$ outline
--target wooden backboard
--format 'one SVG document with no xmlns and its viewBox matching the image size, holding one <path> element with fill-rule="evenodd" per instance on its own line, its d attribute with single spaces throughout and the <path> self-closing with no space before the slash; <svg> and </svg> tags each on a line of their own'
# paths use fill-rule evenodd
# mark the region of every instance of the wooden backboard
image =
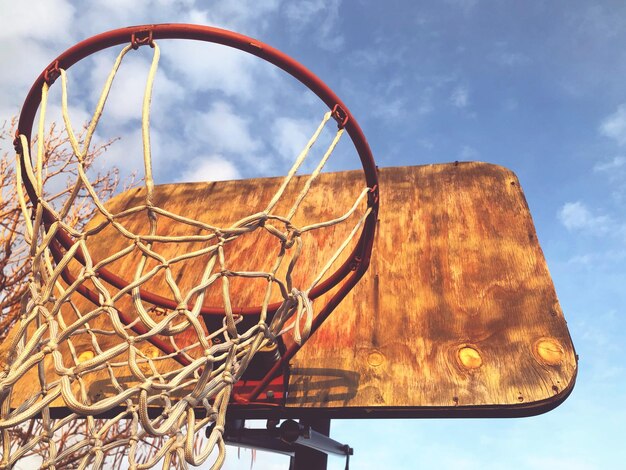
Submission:
<svg viewBox="0 0 626 470">
<path fill-rule="evenodd" d="M 577 371 L 577 359 L 523 193 L 515 174 L 505 168 L 483 163 L 457 163 L 380 169 L 381 207 L 372 261 L 368 272 L 343 302 L 291 361 L 285 406 L 263 408 L 232 404 L 228 412 L 237 417 L 415 417 L 524 416 L 546 412 L 561 403 L 572 391 Z M 172 208 L 190 218 L 222 221 L 261 209 L 281 182 L 280 178 L 157 186 L 155 204 Z M 331 217 L 339 201 L 353 200 L 363 175 L 357 171 L 321 174 L 314 197 L 302 207 L 308 218 Z M 335 228 L 305 243 L 302 277 L 317 267 L 348 228 Z M 260 239 L 237 248 L 242 264 L 267 250 Z M 111 391 L 105 383 L 94 377 L 88 393 L 101 398 Z M 122 207 L 139 194 L 139 190 L 132 190 L 113 199 L 108 205 Z M 28 375 L 13 387 L 15 402 L 30 388 Z M 121 276 L 132 277 L 134 263 L 120 263 L 116 269 Z M 254 304 L 258 291 L 242 291 L 242 305 Z M 105 236 L 101 241 L 102 254 L 118 242 Z M 7 356 L 5 345 L 0 348 L 0 359 Z M 88 337 L 80 347 L 89 348 Z M 181 247 L 170 248 L 172 256 Z M 184 269 L 193 273 L 192 263 Z M 91 255 L 98 257 L 97 245 Z"/>
</svg>

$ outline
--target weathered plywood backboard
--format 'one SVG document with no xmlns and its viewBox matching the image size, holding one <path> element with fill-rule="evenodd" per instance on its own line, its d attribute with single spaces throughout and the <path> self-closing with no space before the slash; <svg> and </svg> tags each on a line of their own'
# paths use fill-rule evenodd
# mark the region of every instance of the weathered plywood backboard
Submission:
<svg viewBox="0 0 626 470">
<path fill-rule="evenodd" d="M 291 361 L 286 407 L 250 409 L 242 405 L 230 405 L 232 416 L 261 417 L 265 416 L 396 417 L 525 416 L 544 412 L 560 404 L 572 391 L 577 371 L 577 359 L 527 205 L 516 175 L 502 167 L 481 163 L 450 164 L 380 169 L 381 205 L 373 255 L 369 271 L 338 308 Z M 263 208 L 281 182 L 280 178 L 254 180 L 157 186 L 154 203 L 193 219 L 224 222 Z M 340 201 L 354 201 L 363 175 L 357 171 L 321 174 L 312 197 L 303 205 L 302 213 L 312 220 L 332 217 Z M 334 227 L 305 241 L 300 277 L 316 270 L 351 226 Z M 270 249 L 259 239 L 232 248 L 231 256 L 241 262 L 243 268 Z M 263 289 L 241 288 L 240 305 L 258 305 Z M 92 244 L 94 257 L 119 243 L 115 236 L 103 233 L 99 247 Z M 139 196 L 140 190 L 132 190 L 113 199 L 108 205 L 122 207 Z M 124 258 L 115 268 L 120 276 L 130 278 L 136 264 Z M 111 391 L 94 376 L 88 393 L 101 397 Z M 14 387 L 15 397 L 29 389 L 28 377 Z M 179 273 L 180 283 L 195 269 L 192 261 Z M 183 248 L 169 245 L 170 257 Z M 89 348 L 88 338 L 78 347 Z"/>
<path fill-rule="evenodd" d="M 388 168 L 380 170 L 381 194 L 380 221 L 370 269 L 361 282 L 293 361 L 294 371 L 290 385 L 289 406 L 321 408 L 343 416 L 507 416 L 539 414 L 559 405 L 572 390 L 577 370 L 577 359 L 519 181 L 510 170 L 479 162 L 399 168 Z"/>
</svg>

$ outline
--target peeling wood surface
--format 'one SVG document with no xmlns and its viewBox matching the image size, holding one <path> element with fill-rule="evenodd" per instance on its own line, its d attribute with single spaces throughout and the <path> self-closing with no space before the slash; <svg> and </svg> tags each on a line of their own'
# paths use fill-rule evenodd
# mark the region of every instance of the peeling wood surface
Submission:
<svg viewBox="0 0 626 470">
<path fill-rule="evenodd" d="M 571 392 L 578 368 L 575 354 L 524 196 L 515 174 L 501 167 L 482 163 L 464 163 L 380 169 L 381 209 L 373 256 L 369 271 L 328 320 L 292 360 L 286 416 L 322 410 L 332 417 L 435 416 L 496 416 L 537 414 L 556 406 Z M 203 184 L 164 185 L 156 188 L 155 204 L 191 218 L 224 225 L 263 208 L 281 182 L 280 178 Z M 350 205 L 363 185 L 361 172 L 324 173 L 294 222 L 301 224 L 338 216 Z M 353 225 L 343 224 L 304 238 L 304 252 L 296 276 L 296 284 L 305 287 Z M 271 237 L 256 235 L 229 246 L 231 260 L 241 260 L 229 269 L 256 269 L 271 262 L 278 247 Z M 232 283 L 240 306 L 259 304 L 263 285 L 261 281 Z M 126 242 L 104 231 L 91 246 L 93 259 L 101 259 L 109 248 L 118 249 Z M 181 266 L 174 274 L 184 291 L 197 282 L 202 259 Z M 106 375 L 102 371 L 88 378 L 91 394 L 107 394 Z M 117 262 L 114 270 L 123 277 L 131 278 L 137 258 L 131 256 Z M 108 205 L 123 208 L 142 195 L 137 189 L 113 199 Z M 170 258 L 194 247 L 169 244 L 159 248 Z M 14 402 L 32 386 L 27 377 L 14 386 Z M 86 337 L 77 340 L 77 354 L 89 354 L 91 339 Z M 160 220 L 159 230 L 167 233 L 188 230 Z M 206 305 L 219 304 L 220 289 L 210 290 Z M 167 292 L 163 278 L 154 280 L 149 289 Z M 124 223 L 138 227 L 146 220 L 128 220 Z M 147 344 L 142 349 L 147 354 L 159 353 Z M 300 179 L 289 194 L 303 183 Z M 192 341 L 181 336 L 178 342 Z M 98 339 L 108 346 L 105 336 Z"/>
</svg>

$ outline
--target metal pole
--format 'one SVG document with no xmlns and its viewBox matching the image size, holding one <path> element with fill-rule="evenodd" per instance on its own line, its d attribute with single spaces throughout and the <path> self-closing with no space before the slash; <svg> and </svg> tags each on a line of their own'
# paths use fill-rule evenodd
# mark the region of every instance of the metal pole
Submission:
<svg viewBox="0 0 626 470">
<path fill-rule="evenodd" d="M 295 454 L 291 461 L 290 470 L 327 470 L 328 453 L 343 455 L 347 455 L 351 453 L 352 449 L 328 437 L 330 432 L 330 419 L 302 419 L 299 424 L 292 421 L 286 421 L 281 427 L 283 431 L 283 439 L 293 440 L 293 442 L 299 444 L 296 448 Z M 292 433 L 286 432 L 291 430 L 294 431 Z"/>
</svg>

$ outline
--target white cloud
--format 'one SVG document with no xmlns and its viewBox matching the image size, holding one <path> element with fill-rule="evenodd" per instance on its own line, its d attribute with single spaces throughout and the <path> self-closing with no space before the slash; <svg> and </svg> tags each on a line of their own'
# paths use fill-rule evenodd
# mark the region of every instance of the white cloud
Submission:
<svg viewBox="0 0 626 470">
<path fill-rule="evenodd" d="M 600 126 L 600 133 L 605 136 L 614 139 L 620 145 L 626 145 L 626 104 L 623 104 L 618 107 L 617 111 L 603 120 Z"/>
<path fill-rule="evenodd" d="M 507 111 L 516 111 L 518 108 L 519 104 L 517 100 L 517 99 L 511 97 L 506 99 L 505 99 L 503 103 L 503 108 Z"/>
<path fill-rule="evenodd" d="M 7 109 L 11 114 L 2 116 L 7 118 L 18 113 L 29 88 L 38 76 L 51 61 L 55 53 L 50 45 L 42 45 L 31 39 L 10 38 L 2 40 L 2 45 L 0 49 L 0 62 L 3 66 L 3 73 L 0 73 L 0 100 L 3 110 Z"/>
<path fill-rule="evenodd" d="M 124 125 L 127 121 L 141 118 L 142 106 L 147 77 L 152 57 L 137 54 L 131 50 L 126 56 L 119 69 L 107 101 L 104 113 L 109 118 L 118 126 Z M 158 70 L 154 83 L 151 112 L 154 122 L 166 116 L 174 103 L 181 100 L 185 93 L 182 86 L 170 79 L 162 65 Z M 98 100 L 104 83 L 110 71 L 114 61 L 112 56 L 107 54 L 95 56 L 90 78 L 90 84 L 91 97 L 94 103 Z M 153 51 L 147 47 L 137 52 L 140 54 L 145 51 Z"/>
<path fill-rule="evenodd" d="M 144 174 L 143 153 L 143 149 L 140 129 L 134 129 L 126 133 L 119 135 L 119 139 L 113 143 L 95 166 L 97 170 L 115 167 L 119 168 L 123 176 L 136 173 L 139 179 L 143 178 Z M 158 143 L 160 137 L 157 132 L 151 131 L 151 140 L 152 146 Z M 94 143 L 99 142 L 107 142 L 106 138 L 99 135 L 94 136 Z"/>
<path fill-rule="evenodd" d="M 272 130 L 272 143 L 282 158 L 288 161 L 293 161 L 302 150 L 317 127 L 317 123 L 309 120 L 285 118 L 283 117 L 276 120 L 273 125 Z"/>
<path fill-rule="evenodd" d="M 544 469 L 548 468 L 552 470 L 594 470 L 598 468 L 595 464 L 589 462 L 582 459 L 580 455 L 569 457 L 560 456 L 556 457 L 552 456 L 545 456 L 529 455 L 526 463 L 529 469 Z"/>
<path fill-rule="evenodd" d="M 195 0 L 145 0 L 138 2 L 133 2 L 131 8 L 127 0 L 94 0 L 89 3 L 89 8 L 83 8 L 80 13 L 84 20 L 74 26 L 84 35 L 90 35 L 111 29 L 129 25 L 166 23 L 171 22 L 213 25 L 249 34 L 266 30 L 271 13 L 279 8 L 281 0 L 264 0 L 260 2 L 253 0 L 214 0 L 210 2 Z"/>
<path fill-rule="evenodd" d="M 219 0 L 211 2 L 210 9 L 203 13 L 207 19 L 201 24 L 217 24 L 223 27 L 248 34 L 251 34 L 259 32 L 267 27 L 267 19 L 268 15 L 278 10 L 282 0 L 240 0 L 236 1 L 228 0 Z"/>
<path fill-rule="evenodd" d="M 515 52 L 501 52 L 495 58 L 498 63 L 502 65 L 511 67 L 524 65 L 530 62 L 529 58 L 523 54 Z"/>
<path fill-rule="evenodd" d="M 453 91 L 450 97 L 450 101 L 455 107 L 460 108 L 464 108 L 468 106 L 469 102 L 469 95 L 467 87 L 463 86 L 457 86 Z"/>
<path fill-rule="evenodd" d="M 617 156 L 610 160 L 604 162 L 598 163 L 592 168 L 596 172 L 612 172 L 619 169 L 626 168 L 626 157 L 622 156 Z"/>
<path fill-rule="evenodd" d="M 591 266 L 595 259 L 595 255 L 587 253 L 589 254 L 587 254 L 577 255 L 573 256 L 567 260 L 567 263 L 573 265 L 587 266 Z"/>
<path fill-rule="evenodd" d="M 153 0 L 136 1 L 131 4 L 125 0 L 93 0 L 87 5 L 81 2 L 80 20 L 73 29 L 79 29 L 82 36 L 89 36 L 113 29 L 131 25 L 164 23 L 180 16 L 180 12 L 192 7 L 195 0 L 175 0 L 171 1 Z"/>
<path fill-rule="evenodd" d="M 423 148 L 427 150 L 433 150 L 435 146 L 431 139 L 430 140 L 426 138 L 422 138 L 417 140 L 417 143 Z"/>
<path fill-rule="evenodd" d="M 68 104 L 68 113 L 73 130 L 76 135 L 81 133 L 84 125 L 90 121 L 92 117 L 90 113 L 80 106 L 73 106 L 72 104 Z M 57 127 L 57 129 L 62 129 L 65 133 L 65 123 L 63 119 L 62 108 L 60 102 L 49 102 L 47 107 L 45 120 L 47 129 L 53 122 Z M 39 120 L 39 113 L 38 113 L 34 122 L 33 129 L 33 135 L 37 132 L 37 128 Z"/>
<path fill-rule="evenodd" d="M 456 8 L 458 8 L 462 9 L 464 13 L 468 13 L 472 10 L 474 9 L 478 2 L 478 0 L 446 0 L 446 4 L 447 3 Z"/>
<path fill-rule="evenodd" d="M 129 127 L 125 132 L 105 136 L 97 133 L 94 137 L 93 144 L 102 144 L 112 139 L 116 140 L 99 159 L 95 166 L 95 170 L 105 170 L 116 166 L 120 171 L 120 175 L 123 179 L 134 173 L 137 181 L 143 180 L 145 172 L 143 154 L 143 144 L 140 126 Z M 197 155 L 197 153 L 188 152 L 188 146 L 181 146 L 179 140 L 166 131 L 161 131 L 152 126 L 150 133 L 150 141 L 153 176 L 156 184 L 172 183 L 176 181 L 181 170 L 183 158 L 187 159 L 191 155 Z"/>
<path fill-rule="evenodd" d="M 612 189 L 612 198 L 615 202 L 617 204 L 621 206 L 626 202 L 626 156 L 617 156 L 609 160 L 596 163 L 593 168 L 594 172 L 602 174 L 608 179 Z"/>
<path fill-rule="evenodd" d="M 415 109 L 419 115 L 425 115 L 429 114 L 434 111 L 433 98 L 434 92 L 433 88 L 429 86 L 424 88 L 421 93 L 417 100 L 416 108 Z"/>
<path fill-rule="evenodd" d="M 290 2 L 285 5 L 285 14 L 287 17 L 289 26 L 298 34 L 302 34 L 307 30 L 312 30 L 315 37 L 315 43 L 328 50 L 335 51 L 339 50 L 344 44 L 344 37 L 337 28 L 337 24 L 339 20 L 339 8 L 341 4 L 341 0 L 304 0 L 297 2 Z"/>
<path fill-rule="evenodd" d="M 175 71 L 177 75 L 196 91 L 219 91 L 229 96 L 236 96 L 243 99 L 250 99 L 254 97 L 255 73 L 260 64 L 260 60 L 242 52 L 223 46 L 187 41 L 171 41 L 166 43 L 162 41 L 163 58 Z"/>
<path fill-rule="evenodd" d="M 106 104 L 104 113 L 122 124 L 131 119 L 138 119 L 141 115 L 141 106 L 146 78 L 146 66 L 143 67 L 127 54 L 118 71 Z M 110 56 L 99 55 L 94 57 L 94 65 L 91 71 L 90 83 L 91 81 L 90 91 L 93 102 L 97 102 L 102 90 L 103 85 L 111 69 L 113 62 Z"/>
<path fill-rule="evenodd" d="M 479 154 L 477 150 L 470 146 L 464 146 L 461 151 L 460 156 L 460 158 L 464 160 L 468 160 L 477 158 Z"/>
<path fill-rule="evenodd" d="M 402 98 L 393 98 L 388 100 L 376 99 L 372 106 L 375 111 L 375 115 L 384 119 L 393 119 L 404 118 L 406 115 L 406 101 Z"/>
<path fill-rule="evenodd" d="M 583 231 L 598 235 L 604 234 L 609 231 L 610 227 L 613 225 L 613 221 L 607 216 L 603 215 L 594 215 L 581 201 L 565 203 L 558 213 L 558 217 L 562 224 L 570 231 Z"/>
<path fill-rule="evenodd" d="M 505 67 L 516 67 L 525 65 L 530 63 L 531 59 L 526 55 L 522 53 L 510 50 L 512 46 L 506 41 L 498 41 L 494 43 L 494 51 L 489 56 L 489 58 L 498 64 Z"/>
<path fill-rule="evenodd" d="M 192 182 L 217 181 L 226 180 L 239 179 L 241 176 L 236 166 L 230 161 L 219 155 L 213 155 L 196 159 L 191 162 L 190 167 L 182 173 L 179 181 Z"/>
<path fill-rule="evenodd" d="M 32 0 L 28 1 L 8 1 L 2 3 L 2 14 L 0 18 L 0 40 L 15 38 L 31 38 L 41 40 L 50 40 L 54 41 L 67 40 L 72 30 L 75 11 L 74 7 L 66 0 Z M 23 60 L 29 56 L 25 55 Z"/>
<path fill-rule="evenodd" d="M 598 267 L 612 265 L 618 263 L 622 263 L 626 258 L 626 251 L 618 247 L 617 249 L 613 249 L 574 255 L 567 260 L 567 263 L 571 265 L 597 269 Z"/>
<path fill-rule="evenodd" d="M 187 127 L 189 138 L 194 138 L 208 145 L 212 151 L 232 153 L 243 156 L 259 151 L 261 147 L 261 142 L 251 136 L 249 122 L 234 112 L 231 106 L 227 103 L 220 101 L 212 104 L 209 111 L 193 117 Z"/>
</svg>

